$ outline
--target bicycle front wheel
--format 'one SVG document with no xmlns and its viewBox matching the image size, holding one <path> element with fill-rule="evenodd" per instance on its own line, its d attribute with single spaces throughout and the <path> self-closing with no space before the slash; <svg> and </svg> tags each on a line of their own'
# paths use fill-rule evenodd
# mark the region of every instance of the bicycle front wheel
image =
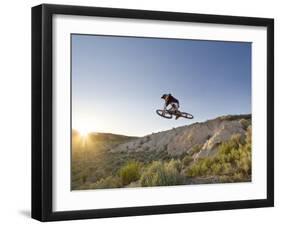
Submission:
<svg viewBox="0 0 281 226">
<path fill-rule="evenodd" d="M 156 110 L 156 112 L 159 116 L 169 119 L 173 118 L 172 117 L 172 116 L 168 111 L 164 110 Z"/>
</svg>

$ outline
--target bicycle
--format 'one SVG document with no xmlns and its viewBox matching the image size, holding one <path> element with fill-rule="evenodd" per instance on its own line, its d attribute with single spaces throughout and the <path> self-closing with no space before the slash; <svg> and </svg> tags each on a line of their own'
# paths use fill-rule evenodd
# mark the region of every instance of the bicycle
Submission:
<svg viewBox="0 0 281 226">
<path fill-rule="evenodd" d="M 174 110 L 172 107 L 171 109 L 161 110 L 162 109 L 157 109 L 156 112 L 159 116 L 169 119 L 172 119 L 174 115 L 175 116 L 181 117 L 189 119 L 193 119 L 195 117 L 192 114 L 184 112 L 178 111 L 180 110 Z"/>
</svg>

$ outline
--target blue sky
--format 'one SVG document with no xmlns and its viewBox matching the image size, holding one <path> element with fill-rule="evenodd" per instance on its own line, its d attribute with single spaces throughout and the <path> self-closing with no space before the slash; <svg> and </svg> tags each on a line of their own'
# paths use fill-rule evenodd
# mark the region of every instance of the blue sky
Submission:
<svg viewBox="0 0 281 226">
<path fill-rule="evenodd" d="M 83 35 L 72 35 L 72 128 L 81 131 L 105 132 L 140 136 L 172 128 L 229 114 L 251 113 L 251 43 L 169 39 L 143 38 Z M 185 119 L 173 120 L 164 119 L 155 114 L 155 110 L 163 107 L 163 101 L 160 97 L 165 93 L 170 93 L 180 101 L 180 110 L 188 112 L 194 115 L 194 120 Z"/>
</svg>

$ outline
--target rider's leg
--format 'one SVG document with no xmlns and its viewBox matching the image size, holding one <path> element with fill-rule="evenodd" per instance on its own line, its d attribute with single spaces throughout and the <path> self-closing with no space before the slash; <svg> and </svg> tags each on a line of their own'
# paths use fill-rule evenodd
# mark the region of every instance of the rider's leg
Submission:
<svg viewBox="0 0 281 226">
<path fill-rule="evenodd" d="M 176 113 L 179 112 L 178 107 L 179 109 L 179 105 L 177 103 L 173 103 L 171 109 L 172 110 Z"/>
<path fill-rule="evenodd" d="M 179 105 L 176 103 L 174 103 L 174 107 L 173 105 L 176 116 L 175 120 L 176 119 L 178 119 L 179 118 L 181 114 L 179 110 L 178 111 Z"/>
</svg>

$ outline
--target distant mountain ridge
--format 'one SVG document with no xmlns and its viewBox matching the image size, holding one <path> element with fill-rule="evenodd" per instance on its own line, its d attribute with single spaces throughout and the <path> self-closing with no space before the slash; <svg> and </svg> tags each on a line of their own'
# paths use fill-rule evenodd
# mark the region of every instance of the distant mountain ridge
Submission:
<svg viewBox="0 0 281 226">
<path fill-rule="evenodd" d="M 136 139 L 139 137 L 128 136 L 109 133 L 98 133 L 92 132 L 87 135 L 87 139 L 84 140 L 82 136 L 82 140 L 81 137 L 78 131 L 74 130 L 72 130 L 72 147 L 74 152 L 79 151 L 81 151 L 81 149 L 90 151 L 93 150 L 109 150 L 119 144 L 131 141 Z"/>
</svg>

